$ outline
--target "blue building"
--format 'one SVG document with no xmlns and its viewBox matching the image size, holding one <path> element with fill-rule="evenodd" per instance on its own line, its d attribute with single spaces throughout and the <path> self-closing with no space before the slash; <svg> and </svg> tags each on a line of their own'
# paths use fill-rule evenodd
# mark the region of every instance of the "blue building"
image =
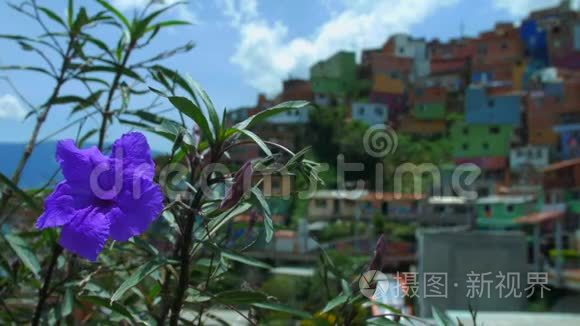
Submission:
<svg viewBox="0 0 580 326">
<path fill-rule="evenodd" d="M 363 122 L 370 126 L 377 124 L 384 124 L 388 119 L 388 107 L 384 104 L 380 103 L 364 102 L 354 102 L 351 107 L 351 116 L 353 120 Z"/>
<path fill-rule="evenodd" d="M 569 123 L 565 124 L 562 124 L 554 127 L 554 131 L 560 135 L 560 155 L 562 160 L 565 160 L 580 157 L 580 123 Z"/>
<path fill-rule="evenodd" d="M 275 115 L 267 119 L 268 122 L 274 124 L 306 124 L 309 120 L 309 111 L 308 107 L 304 107 L 297 109 L 292 110 L 279 114 Z"/>
<path fill-rule="evenodd" d="M 510 125 L 516 127 L 520 126 L 521 122 L 521 95 L 515 94 L 489 95 L 485 87 L 479 86 L 471 86 L 466 90 L 465 111 L 465 121 L 469 124 L 500 125 Z"/>
</svg>

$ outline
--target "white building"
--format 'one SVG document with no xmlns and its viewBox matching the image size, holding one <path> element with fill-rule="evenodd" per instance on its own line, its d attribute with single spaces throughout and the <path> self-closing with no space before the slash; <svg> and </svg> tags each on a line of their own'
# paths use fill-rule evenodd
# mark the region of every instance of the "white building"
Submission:
<svg viewBox="0 0 580 326">
<path fill-rule="evenodd" d="M 523 168 L 529 168 L 540 169 L 545 167 L 549 165 L 549 150 L 547 146 L 538 146 L 528 145 L 528 146 L 516 148 L 511 149 L 510 154 L 510 168 L 513 170 L 520 170 Z"/>
</svg>

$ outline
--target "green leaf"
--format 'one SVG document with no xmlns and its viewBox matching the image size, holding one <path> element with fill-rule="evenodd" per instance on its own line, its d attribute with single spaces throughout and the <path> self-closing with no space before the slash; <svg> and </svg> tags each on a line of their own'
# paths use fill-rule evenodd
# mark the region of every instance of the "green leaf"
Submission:
<svg viewBox="0 0 580 326">
<path fill-rule="evenodd" d="M 257 201 L 260 206 L 263 213 L 264 222 L 264 226 L 266 234 L 266 242 L 270 242 L 272 238 L 274 233 L 274 229 L 273 222 L 271 216 L 271 212 L 268 204 L 261 190 L 254 186 L 251 190 L 253 196 Z"/>
<path fill-rule="evenodd" d="M 45 7 L 40 7 L 39 5 L 38 9 L 41 11 L 48 17 L 52 20 L 56 22 L 66 28 L 67 26 L 65 22 L 61 19 L 59 15 L 58 15 L 52 11 Z"/>
<path fill-rule="evenodd" d="M 105 308 L 115 312 L 125 317 L 131 321 L 134 321 L 135 319 L 131 312 L 122 305 L 116 302 L 110 302 L 105 298 L 97 296 L 83 296 L 79 298 L 79 301 L 87 301 L 94 304 Z"/>
<path fill-rule="evenodd" d="M 238 131 L 243 134 L 245 135 L 256 143 L 262 150 L 267 156 L 271 156 L 272 154 L 271 150 L 269 148 L 261 138 L 257 135 L 251 131 L 246 129 L 239 129 Z"/>
<path fill-rule="evenodd" d="M 7 177 L 4 174 L 0 173 L 0 184 L 2 183 L 4 184 L 9 188 L 19 197 L 29 206 L 34 210 L 38 212 L 40 210 L 36 203 L 35 202 L 32 197 L 31 197 L 23 191 L 16 185 Z"/>
<path fill-rule="evenodd" d="M 148 32 L 158 28 L 161 28 L 173 26 L 187 25 L 191 25 L 191 23 L 186 21 L 178 20 L 169 20 L 159 23 L 155 24 L 147 28 L 146 32 Z"/>
<path fill-rule="evenodd" d="M 0 66 L 0 70 L 24 70 L 42 73 L 54 78 L 55 76 L 53 75 L 47 70 L 43 68 L 30 66 L 21 66 L 12 65 L 8 66 Z"/>
<path fill-rule="evenodd" d="M 30 270 L 38 277 L 40 272 L 40 265 L 34 253 L 23 239 L 12 233 L 10 233 L 3 236 L 26 267 Z"/>
<path fill-rule="evenodd" d="M 156 259 L 148 262 L 140 267 L 126 280 L 122 283 L 112 296 L 110 300 L 111 303 L 121 298 L 125 292 L 135 286 L 140 282 L 146 277 L 152 273 L 166 264 L 167 263 L 163 260 Z"/>
<path fill-rule="evenodd" d="M 322 313 L 324 313 L 328 312 L 341 305 L 347 302 L 350 296 L 345 294 L 341 294 L 333 299 L 327 303 L 325 307 L 323 308 Z"/>
<path fill-rule="evenodd" d="M 72 28 L 73 23 L 74 9 L 74 0 L 68 0 L 67 13 L 67 21 L 69 28 Z"/>
<path fill-rule="evenodd" d="M 215 300 L 223 304 L 237 305 L 238 304 L 250 304 L 258 302 L 266 301 L 267 297 L 263 293 L 252 291 L 231 290 L 225 291 L 217 294 L 214 297 Z"/>
<path fill-rule="evenodd" d="M 159 72 L 166 77 L 173 83 L 173 82 L 179 86 L 188 93 L 191 97 L 195 99 L 196 95 L 194 91 L 186 80 L 180 75 L 177 72 L 167 68 L 160 65 L 154 65 L 151 69 Z M 194 101 L 197 102 L 197 100 Z"/>
<path fill-rule="evenodd" d="M 289 101 L 277 105 L 273 107 L 262 111 L 233 126 L 233 128 L 238 129 L 246 129 L 268 118 L 286 111 L 307 107 L 310 103 L 306 101 Z"/>
<path fill-rule="evenodd" d="M 374 318 L 368 319 L 366 325 L 379 326 L 385 326 L 400 325 L 400 324 L 394 321 L 387 318 L 383 318 L 379 317 L 378 318 Z"/>
<path fill-rule="evenodd" d="M 215 134 L 216 141 L 219 141 L 222 134 L 222 128 L 220 124 L 220 120 L 215 109 L 214 105 L 208 95 L 201 87 L 198 83 L 190 78 L 188 78 L 189 82 L 192 86 L 196 94 L 200 97 L 204 104 L 208 113 L 211 122 L 214 130 Z"/>
<path fill-rule="evenodd" d="M 131 30 L 131 25 L 126 17 L 119 11 L 114 7 L 104 0 L 97 0 L 97 2 L 103 6 L 106 9 L 118 18 L 127 29 Z"/>
<path fill-rule="evenodd" d="M 312 315 L 305 311 L 296 309 L 292 307 L 284 305 L 267 302 L 261 302 L 257 303 L 253 303 L 252 306 L 263 309 L 279 312 L 285 313 L 305 319 L 313 318 Z"/>
<path fill-rule="evenodd" d="M 222 249 L 221 254 L 224 258 L 242 263 L 243 264 L 255 267 L 266 269 L 270 269 L 273 268 L 269 265 L 261 261 L 251 257 L 246 256 L 242 254 L 235 252 L 231 250 L 226 250 Z"/>
<path fill-rule="evenodd" d="M 73 291 L 71 287 L 67 287 L 60 307 L 60 318 L 65 317 L 71 314 L 73 310 L 74 302 L 74 296 Z"/>
<path fill-rule="evenodd" d="M 443 311 L 434 306 L 432 306 L 432 311 L 433 317 L 435 320 L 438 326 L 455 326 L 455 324 L 447 314 Z"/>
<path fill-rule="evenodd" d="M 93 65 L 89 66 L 83 66 L 82 71 L 85 72 L 105 72 L 116 73 L 120 70 L 121 74 L 139 81 L 144 83 L 144 80 L 137 73 L 130 69 L 126 68 L 121 69 L 121 67 L 119 66 L 100 66 Z"/>
<path fill-rule="evenodd" d="M 208 137 L 211 143 L 213 143 L 212 133 L 207 120 L 200 108 L 187 98 L 183 97 L 176 96 L 172 96 L 168 98 L 172 104 L 180 111 L 193 120 L 198 126 L 203 134 L 201 135 Z"/>
</svg>

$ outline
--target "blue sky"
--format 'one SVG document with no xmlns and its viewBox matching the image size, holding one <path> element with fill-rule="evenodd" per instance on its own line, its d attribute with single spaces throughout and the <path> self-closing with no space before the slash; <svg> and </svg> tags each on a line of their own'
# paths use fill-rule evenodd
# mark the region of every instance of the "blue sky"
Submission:
<svg viewBox="0 0 580 326">
<path fill-rule="evenodd" d="M 258 91 L 273 94 L 280 90 L 282 78 L 290 77 L 307 77 L 308 68 L 313 62 L 326 57 L 340 49 L 359 51 L 364 48 L 381 46 L 391 33 L 407 32 L 420 37 L 446 39 L 459 36 L 462 25 L 465 35 L 474 35 L 493 26 L 496 21 L 517 21 L 532 9 L 557 4 L 558 0 L 286 0 L 271 1 L 261 0 L 222 0 L 208 1 L 194 0 L 168 13 L 173 18 L 187 19 L 194 22 L 193 26 L 174 28 L 163 32 L 153 45 L 151 54 L 193 40 L 197 47 L 187 54 L 168 60 L 165 64 L 188 74 L 203 85 L 219 108 L 233 108 L 254 104 Z M 22 121 L 28 108 L 3 78 L 0 82 L 0 142 L 22 142 L 27 140 L 34 123 L 33 119 Z M 53 87 L 48 80 L 31 73 L 12 73 L 0 72 L 0 77 L 7 77 L 29 102 L 39 106 Z M 0 5 L 0 21 L 2 33 L 38 35 L 40 31 L 33 21 L 14 13 L 3 1 Z M 36 64 L 40 61 L 31 53 L 21 51 L 17 44 L 0 39 L 0 65 Z M 68 107 L 60 106 L 54 109 L 40 134 L 42 139 L 68 123 Z M 145 4 L 148 0 L 111 0 L 128 15 Z M 54 1 L 38 0 L 60 14 L 65 12 L 66 0 Z M 128 130 L 126 126 L 114 125 L 111 130 L 110 141 Z M 162 140 L 152 136 L 149 141 L 155 149 L 162 150 L 169 146 Z M 71 128 L 51 138 L 58 139 L 75 136 L 77 129 Z M 76 1 L 94 12 L 99 7 L 94 1 Z M 96 126 L 98 121 L 88 120 L 86 130 Z M 74 93 L 79 89 L 72 87 L 67 92 Z M 177 0 L 164 0 L 171 3 Z"/>
</svg>

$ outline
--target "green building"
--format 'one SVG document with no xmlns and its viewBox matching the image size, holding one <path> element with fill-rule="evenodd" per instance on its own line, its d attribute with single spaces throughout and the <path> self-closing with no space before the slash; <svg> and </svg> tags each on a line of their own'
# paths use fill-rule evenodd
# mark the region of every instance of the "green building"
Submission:
<svg viewBox="0 0 580 326">
<path fill-rule="evenodd" d="M 514 220 L 534 212 L 537 212 L 540 205 L 536 200 L 535 196 L 531 195 L 505 195 L 503 196 L 492 196 L 480 198 L 476 201 L 475 209 L 478 227 L 485 228 L 499 228 L 501 229 L 515 227 Z"/>
<path fill-rule="evenodd" d="M 513 127 L 509 125 L 482 125 L 468 124 L 464 122 L 456 122 L 451 128 L 450 135 L 453 145 L 453 154 L 455 158 L 468 158 L 491 157 L 508 157 L 510 149 L 510 142 L 512 135 Z"/>
<path fill-rule="evenodd" d="M 318 62 L 310 68 L 310 80 L 313 93 L 327 95 L 337 97 L 344 97 L 350 94 L 358 88 L 356 76 L 356 71 L 355 52 L 340 51 L 329 58 L 323 61 Z"/>
<path fill-rule="evenodd" d="M 429 103 L 415 104 L 412 110 L 412 113 L 414 117 L 420 120 L 443 120 L 445 117 L 445 103 L 439 103 L 435 102 L 433 103 Z"/>
</svg>

